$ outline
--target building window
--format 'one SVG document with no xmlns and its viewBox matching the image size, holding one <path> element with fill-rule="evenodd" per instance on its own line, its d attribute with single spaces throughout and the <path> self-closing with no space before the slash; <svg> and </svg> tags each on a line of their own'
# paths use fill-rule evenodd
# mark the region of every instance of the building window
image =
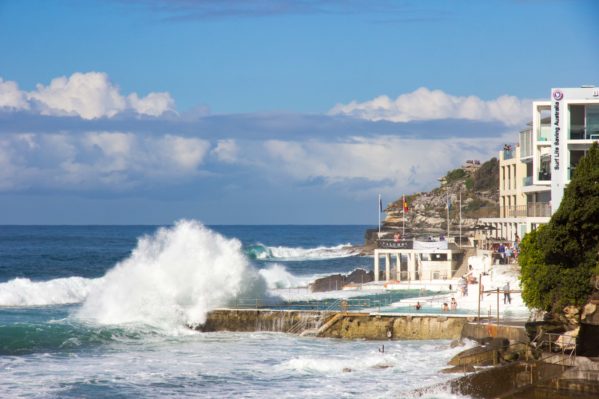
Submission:
<svg viewBox="0 0 599 399">
<path fill-rule="evenodd" d="M 551 141 L 551 108 L 543 107 L 538 109 L 539 115 L 539 125 L 537 133 L 537 141 L 541 141 L 545 142 L 547 141 Z"/>
<path fill-rule="evenodd" d="M 599 104 L 594 104 L 592 105 L 587 105 L 586 112 L 586 126 L 587 134 L 589 139 L 595 140 L 599 139 Z"/>
<path fill-rule="evenodd" d="M 541 181 L 550 181 L 551 179 L 551 156 L 549 155 L 542 155 L 540 161 L 540 167 L 538 179 Z"/>
<path fill-rule="evenodd" d="M 570 116 L 570 139 L 575 140 L 581 140 L 585 139 L 585 105 L 574 104 L 569 106 Z"/>
</svg>

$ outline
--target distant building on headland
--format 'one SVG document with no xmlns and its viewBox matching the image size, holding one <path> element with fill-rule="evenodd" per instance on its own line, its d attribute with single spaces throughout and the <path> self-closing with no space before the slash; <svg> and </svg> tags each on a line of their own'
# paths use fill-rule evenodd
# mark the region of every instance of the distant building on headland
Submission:
<svg viewBox="0 0 599 399">
<path fill-rule="evenodd" d="M 499 183 L 500 199 L 500 218 L 481 218 L 480 223 L 489 227 L 486 231 L 486 236 L 514 240 L 517 233 L 521 238 L 527 233 L 548 222 L 551 216 L 559 208 L 565 187 L 569 182 L 578 163 L 595 141 L 599 141 L 599 88 L 588 86 L 577 88 L 556 88 L 551 90 L 550 100 L 533 102 L 532 111 L 532 122 L 520 132 L 518 144 L 506 144 L 499 154 L 500 179 Z"/>
</svg>

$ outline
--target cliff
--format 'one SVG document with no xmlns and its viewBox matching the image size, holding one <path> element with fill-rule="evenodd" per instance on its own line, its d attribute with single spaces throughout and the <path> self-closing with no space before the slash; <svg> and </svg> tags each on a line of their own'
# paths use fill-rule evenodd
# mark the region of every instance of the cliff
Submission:
<svg viewBox="0 0 599 399">
<path fill-rule="evenodd" d="M 448 172 L 445 176 L 439 179 L 441 185 L 431 191 L 413 194 L 406 196 L 409 210 L 406 214 L 406 229 L 413 234 L 420 234 L 428 232 L 437 233 L 447 232 L 447 206 L 448 198 L 451 205 L 449 214 L 451 231 L 456 233 L 459 225 L 459 200 L 461 192 L 462 224 L 463 231 L 466 232 L 475 226 L 479 218 L 486 217 L 497 217 L 499 213 L 499 166 L 496 157 L 481 164 L 477 161 L 468 161 L 461 167 Z M 387 215 L 383 224 L 384 230 L 390 230 L 402 227 L 403 213 L 402 197 L 401 197 L 388 205 L 385 211 Z"/>
</svg>

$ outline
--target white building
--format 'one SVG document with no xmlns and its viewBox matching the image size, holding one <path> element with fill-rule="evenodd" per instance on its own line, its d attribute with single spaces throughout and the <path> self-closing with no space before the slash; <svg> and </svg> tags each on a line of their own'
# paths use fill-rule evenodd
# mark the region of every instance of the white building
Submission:
<svg viewBox="0 0 599 399">
<path fill-rule="evenodd" d="M 553 89 L 551 95 L 551 192 L 552 214 L 558 209 L 562 199 L 565 186 L 569 183 L 571 176 L 580 160 L 586 153 L 594 141 L 599 141 L 599 88 L 591 87 Z"/>
<path fill-rule="evenodd" d="M 549 221 L 551 215 L 559 208 L 563 195 L 564 189 L 569 182 L 578 162 L 586 153 L 593 142 L 599 140 L 599 89 L 594 87 L 552 89 L 550 101 L 534 101 L 532 109 L 532 121 L 527 128 L 520 132 L 519 144 L 512 148 L 505 148 L 499 153 L 500 183 L 500 217 L 480 219 L 481 223 L 492 227 L 486 235 L 513 241 L 517 233 L 521 238 L 528 232 Z"/>
</svg>

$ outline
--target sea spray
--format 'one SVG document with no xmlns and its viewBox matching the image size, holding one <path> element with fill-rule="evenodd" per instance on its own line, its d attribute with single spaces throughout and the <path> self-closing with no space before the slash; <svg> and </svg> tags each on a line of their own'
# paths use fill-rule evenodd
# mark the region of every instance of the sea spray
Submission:
<svg viewBox="0 0 599 399">
<path fill-rule="evenodd" d="M 204 323 L 208 312 L 215 308 L 225 306 L 238 297 L 260 298 L 266 294 L 266 282 L 250 265 L 242 250 L 240 240 L 226 238 L 195 221 L 183 220 L 168 228 L 160 228 L 154 235 L 141 237 L 131 256 L 118 264 L 106 274 L 104 284 L 91 291 L 77 315 L 81 318 L 103 324 L 122 324 L 127 323 L 144 324 L 168 330 L 179 330 L 182 325 L 195 325 Z"/>
<path fill-rule="evenodd" d="M 258 243 L 247 247 L 246 252 L 251 258 L 266 261 L 295 261 L 318 260 L 327 260 L 339 258 L 344 258 L 358 255 L 359 251 L 349 243 L 330 247 L 322 246 L 311 248 L 276 246 L 268 246 Z"/>
<path fill-rule="evenodd" d="M 90 279 L 79 277 L 69 277 L 67 278 L 59 278 L 48 281 L 36 282 L 26 278 L 16 278 L 4 283 L 0 283 L 0 306 L 7 307 L 23 307 L 57 305 L 78 303 L 84 300 L 92 289 L 102 284 L 102 278 Z"/>
<path fill-rule="evenodd" d="M 295 276 L 286 270 L 285 266 L 277 263 L 274 263 L 263 269 L 259 270 L 260 275 L 264 278 L 269 289 L 274 289 L 293 288 L 307 285 L 312 279 L 309 277 L 303 279 Z"/>
</svg>

